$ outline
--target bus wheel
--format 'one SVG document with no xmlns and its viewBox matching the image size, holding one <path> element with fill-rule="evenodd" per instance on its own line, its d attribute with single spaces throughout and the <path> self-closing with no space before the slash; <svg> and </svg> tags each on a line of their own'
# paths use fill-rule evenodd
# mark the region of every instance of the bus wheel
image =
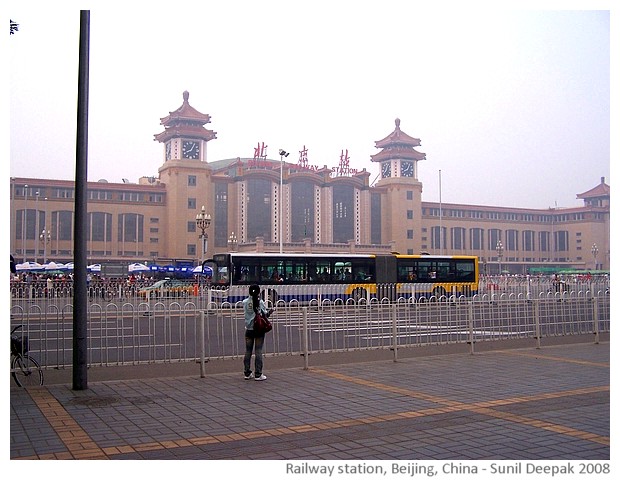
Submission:
<svg viewBox="0 0 620 480">
<path fill-rule="evenodd" d="M 267 299 L 274 307 L 277 302 L 279 297 L 277 291 L 274 289 L 269 288 L 268 290 L 267 288 Z"/>
<path fill-rule="evenodd" d="M 353 289 L 352 293 L 352 297 L 356 303 L 359 303 L 361 299 L 366 299 L 367 297 L 367 290 L 361 287 L 357 287 Z"/>
<path fill-rule="evenodd" d="M 433 290 L 433 295 L 437 301 L 443 296 L 446 296 L 446 290 L 442 287 L 435 287 Z"/>
</svg>

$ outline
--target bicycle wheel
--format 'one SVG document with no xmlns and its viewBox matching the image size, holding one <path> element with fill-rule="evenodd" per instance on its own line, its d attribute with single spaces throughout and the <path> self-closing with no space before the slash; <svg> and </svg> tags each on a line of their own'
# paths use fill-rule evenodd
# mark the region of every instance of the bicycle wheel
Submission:
<svg viewBox="0 0 620 480">
<path fill-rule="evenodd" d="M 11 366 L 11 374 L 16 384 L 21 387 L 43 385 L 43 372 L 39 364 L 31 357 L 27 355 L 25 356 L 14 356 Z"/>
</svg>

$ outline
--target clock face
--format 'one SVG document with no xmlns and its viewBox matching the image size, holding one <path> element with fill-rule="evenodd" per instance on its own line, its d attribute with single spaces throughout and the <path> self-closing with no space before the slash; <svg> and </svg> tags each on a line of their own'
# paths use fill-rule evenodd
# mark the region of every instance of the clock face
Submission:
<svg viewBox="0 0 620 480">
<path fill-rule="evenodd" d="M 199 159 L 199 143 L 196 141 L 183 141 L 182 150 L 183 158 L 192 159 Z"/>
<path fill-rule="evenodd" d="M 408 161 L 404 161 L 402 162 L 401 163 L 401 176 L 404 177 L 413 177 L 413 163 Z"/>
<path fill-rule="evenodd" d="M 391 166 L 390 162 L 386 162 L 382 164 L 381 173 L 382 171 L 382 178 L 391 177 Z"/>
<path fill-rule="evenodd" d="M 168 141 L 165 145 L 166 150 L 165 151 L 165 156 L 166 160 L 170 160 L 171 158 L 171 143 L 169 142 Z"/>
</svg>

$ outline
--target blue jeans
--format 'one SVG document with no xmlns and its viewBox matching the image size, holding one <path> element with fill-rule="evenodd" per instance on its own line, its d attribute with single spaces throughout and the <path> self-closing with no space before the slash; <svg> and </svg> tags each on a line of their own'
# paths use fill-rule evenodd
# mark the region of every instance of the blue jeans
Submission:
<svg viewBox="0 0 620 480">
<path fill-rule="evenodd" d="M 255 377 L 259 377 L 262 375 L 263 363 L 263 358 L 262 351 L 265 337 L 264 334 L 255 336 L 253 330 L 245 330 L 245 339 L 246 349 L 244 357 L 244 375 L 249 376 L 252 372 L 250 368 L 253 349 L 255 356 Z"/>
</svg>

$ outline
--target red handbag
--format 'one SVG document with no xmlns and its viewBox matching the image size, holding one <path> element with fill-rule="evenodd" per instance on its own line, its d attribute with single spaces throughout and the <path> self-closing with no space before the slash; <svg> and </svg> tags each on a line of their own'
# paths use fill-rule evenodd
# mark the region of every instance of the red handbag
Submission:
<svg viewBox="0 0 620 480">
<path fill-rule="evenodd" d="M 261 335 L 266 333 L 272 330 L 272 326 L 271 322 L 267 319 L 268 318 L 260 313 L 255 314 L 253 330 L 255 334 Z"/>
</svg>

